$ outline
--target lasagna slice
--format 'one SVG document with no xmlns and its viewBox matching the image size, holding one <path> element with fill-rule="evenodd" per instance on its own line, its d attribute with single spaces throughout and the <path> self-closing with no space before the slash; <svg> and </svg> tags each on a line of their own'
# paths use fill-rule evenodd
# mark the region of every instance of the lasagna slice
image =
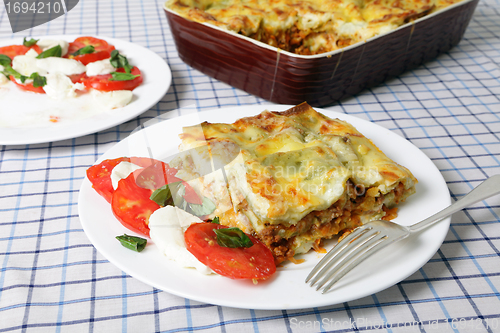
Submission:
<svg viewBox="0 0 500 333">
<path fill-rule="evenodd" d="M 409 170 L 391 160 L 370 141 L 348 123 L 337 119 L 331 119 L 317 112 L 305 102 L 284 112 L 265 111 L 257 116 L 239 119 L 234 124 L 206 123 L 183 129 L 181 149 L 184 153 L 170 164 L 180 170 L 179 177 L 189 180 L 196 190 L 216 203 L 217 208 L 211 217 L 218 216 L 221 224 L 238 228 L 260 239 L 272 252 L 277 263 L 287 260 L 293 260 L 294 255 L 320 248 L 323 240 L 345 233 L 370 220 L 383 218 L 390 219 L 396 216 L 396 205 L 415 192 L 416 180 Z M 211 167 L 207 168 L 207 162 L 200 163 L 200 159 L 211 160 Z"/>
</svg>

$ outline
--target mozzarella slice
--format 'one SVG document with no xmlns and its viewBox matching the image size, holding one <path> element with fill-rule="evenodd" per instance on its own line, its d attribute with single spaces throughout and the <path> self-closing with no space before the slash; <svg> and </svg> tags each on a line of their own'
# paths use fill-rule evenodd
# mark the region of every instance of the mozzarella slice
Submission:
<svg viewBox="0 0 500 333">
<path fill-rule="evenodd" d="M 97 61 L 87 64 L 87 70 L 86 72 L 87 76 L 105 75 L 116 71 L 115 67 L 111 65 L 110 60 L 110 58 L 102 60 L 98 61 Z"/>
<path fill-rule="evenodd" d="M 61 57 L 67 54 L 69 46 L 69 42 L 62 40 L 58 40 L 45 39 L 37 41 L 37 45 L 43 50 L 41 51 L 45 51 L 58 45 L 62 46 L 61 47 L 62 51 Z"/>
<path fill-rule="evenodd" d="M 124 161 L 122 162 L 121 162 L 112 169 L 111 176 L 110 176 L 113 188 L 115 190 L 117 189 L 119 181 L 126 178 L 133 172 L 136 170 L 141 169 L 142 167 L 129 162 Z"/>
<path fill-rule="evenodd" d="M 121 90 L 106 92 L 101 92 L 96 90 L 92 90 L 91 93 L 94 99 L 95 100 L 106 109 L 112 109 L 124 107 L 130 103 L 133 97 L 132 91 L 125 90 Z"/>
<path fill-rule="evenodd" d="M 65 75 L 71 75 L 84 73 L 86 70 L 86 66 L 76 60 L 56 57 L 49 57 L 42 59 L 36 59 L 35 64 L 37 67 L 49 73 L 59 72 Z"/>
<path fill-rule="evenodd" d="M 63 74 L 59 72 L 55 72 L 46 75 L 47 83 L 43 88 L 43 89 L 50 98 L 56 99 L 60 99 L 71 98 L 76 97 L 76 90 L 84 90 L 85 88 L 83 84 L 79 83 L 73 83 L 70 78 Z"/>
<path fill-rule="evenodd" d="M 198 271 L 204 274 L 213 274 L 212 270 L 203 264 L 192 254 L 186 249 L 186 245 L 184 239 L 184 232 L 187 227 L 193 223 L 198 223 L 202 222 L 199 218 L 188 213 L 174 206 L 166 206 L 155 211 L 149 218 L 150 238 L 156 245 L 162 254 L 168 259 L 177 262 L 181 267 L 190 268 L 194 268 Z"/>
<path fill-rule="evenodd" d="M 20 55 L 13 58 L 12 63 L 12 68 L 22 75 L 29 77 L 32 73 L 36 72 L 40 75 L 44 75 L 48 73 L 45 70 L 41 69 L 37 66 L 37 61 L 36 56 L 38 55 L 36 51 L 30 50 L 24 55 Z"/>
</svg>

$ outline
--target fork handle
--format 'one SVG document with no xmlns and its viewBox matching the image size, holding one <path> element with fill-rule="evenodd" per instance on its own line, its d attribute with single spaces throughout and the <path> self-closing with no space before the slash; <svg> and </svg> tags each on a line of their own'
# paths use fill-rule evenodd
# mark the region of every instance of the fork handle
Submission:
<svg viewBox="0 0 500 333">
<path fill-rule="evenodd" d="M 500 193 L 500 174 L 498 174 L 488 178 L 466 195 L 441 211 L 424 220 L 409 227 L 410 231 L 413 232 L 418 231 L 431 225 L 475 203 Z"/>
</svg>

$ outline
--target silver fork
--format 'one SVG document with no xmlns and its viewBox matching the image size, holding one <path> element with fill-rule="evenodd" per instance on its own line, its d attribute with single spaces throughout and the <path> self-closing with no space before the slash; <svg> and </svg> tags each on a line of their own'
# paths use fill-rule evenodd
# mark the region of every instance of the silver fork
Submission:
<svg viewBox="0 0 500 333">
<path fill-rule="evenodd" d="M 462 209 L 496 194 L 500 193 L 500 174 L 489 177 L 465 196 L 446 208 L 430 217 L 418 223 L 408 226 L 403 226 L 389 221 L 381 220 L 372 221 L 361 226 L 355 229 L 347 236 L 335 245 L 322 259 L 314 268 L 307 277 L 305 282 L 309 283 L 313 286 L 318 283 L 316 290 L 323 288 L 323 294 L 329 291 L 331 287 L 353 268 L 367 258 L 388 245 L 406 238 L 412 233 L 417 232 L 428 227 Z"/>
</svg>

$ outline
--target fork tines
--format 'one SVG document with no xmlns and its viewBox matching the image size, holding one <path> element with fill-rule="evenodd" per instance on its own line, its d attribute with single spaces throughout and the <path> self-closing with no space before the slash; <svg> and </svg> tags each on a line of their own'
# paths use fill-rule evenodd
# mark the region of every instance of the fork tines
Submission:
<svg viewBox="0 0 500 333">
<path fill-rule="evenodd" d="M 357 228 L 332 248 L 314 268 L 307 277 L 305 282 L 309 283 L 313 286 L 318 283 L 316 290 L 321 289 L 329 280 L 330 282 L 324 288 L 322 293 L 328 292 L 332 286 L 360 262 L 365 259 L 364 254 L 384 241 L 388 237 L 385 235 L 381 235 L 380 231 L 373 231 L 373 227 L 369 226 L 362 226 Z"/>
</svg>

